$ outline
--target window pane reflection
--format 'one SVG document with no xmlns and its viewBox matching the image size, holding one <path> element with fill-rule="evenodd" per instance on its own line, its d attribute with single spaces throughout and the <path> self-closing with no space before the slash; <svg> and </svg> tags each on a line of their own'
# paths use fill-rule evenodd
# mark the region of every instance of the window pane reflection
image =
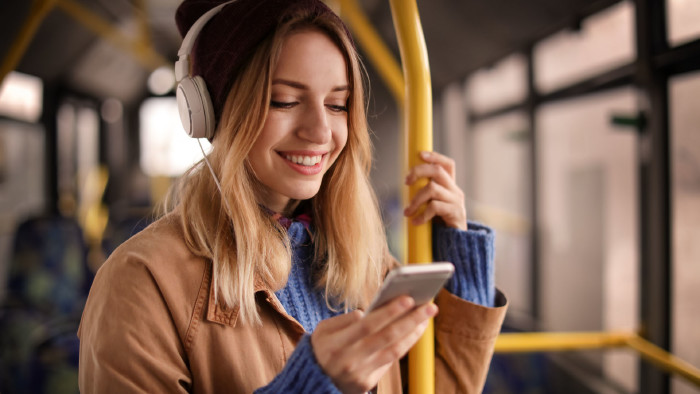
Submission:
<svg viewBox="0 0 700 394">
<path fill-rule="evenodd" d="M 496 109 L 503 106 L 520 103 L 526 99 L 527 93 L 527 71 L 525 58 L 519 54 L 514 54 L 497 63 L 494 67 L 477 71 L 468 79 L 467 88 L 467 94 L 469 106 L 474 112 L 481 113 Z"/>
<path fill-rule="evenodd" d="M 497 231 L 496 253 L 496 282 L 508 295 L 510 304 L 509 317 L 531 314 L 531 261 L 530 256 L 531 178 L 529 169 L 530 157 L 530 140 L 527 128 L 527 117 L 522 113 L 513 113 L 475 124 L 473 131 L 473 189 L 468 194 L 468 211 L 471 218 L 491 226 Z"/>
<path fill-rule="evenodd" d="M 580 31 L 562 31 L 543 41 L 535 47 L 534 54 L 535 75 L 537 88 L 543 92 L 549 92 L 633 61 L 635 56 L 634 25 L 634 5 L 628 1 L 624 1 L 583 21 Z"/>
<path fill-rule="evenodd" d="M 166 97 L 162 98 L 152 98 L 145 101 L 141 108 L 140 114 L 141 122 L 141 130 L 140 134 L 141 142 L 141 167 L 148 176 L 178 176 L 185 172 L 191 165 L 202 159 L 202 153 L 196 140 L 187 136 L 180 122 L 176 101 L 174 97 Z M 201 139 L 202 145 L 207 153 L 210 148 L 210 143 L 205 139 Z"/>
<path fill-rule="evenodd" d="M 0 82 L 0 115 L 6 115 L 13 118 L 30 122 L 37 122 L 41 116 L 43 104 L 43 83 L 41 79 L 30 75 L 12 71 Z"/>
<path fill-rule="evenodd" d="M 636 330 L 638 323 L 638 237 L 636 135 L 635 130 L 613 128 L 610 117 L 618 113 L 637 114 L 633 89 L 624 89 L 546 105 L 540 109 L 537 116 L 539 204 L 540 226 L 541 302 L 542 322 L 545 329 L 558 331 L 577 330 Z M 637 358 L 629 352 L 607 351 L 581 353 L 576 355 L 631 391 L 636 391 Z"/>
<path fill-rule="evenodd" d="M 696 0 L 667 0 L 666 5 L 667 9 L 668 29 L 668 39 L 670 44 L 674 46 L 700 38 L 700 1 Z"/>
<path fill-rule="evenodd" d="M 700 103 L 697 99 L 700 94 L 700 72 L 673 79 L 670 84 L 670 113 L 672 148 L 672 254 L 673 258 L 672 273 L 672 353 L 696 366 L 700 365 L 700 309 L 697 302 L 700 298 L 700 130 Z M 684 394 L 697 393 L 697 388 L 678 378 L 674 378 L 673 393 Z"/>
</svg>

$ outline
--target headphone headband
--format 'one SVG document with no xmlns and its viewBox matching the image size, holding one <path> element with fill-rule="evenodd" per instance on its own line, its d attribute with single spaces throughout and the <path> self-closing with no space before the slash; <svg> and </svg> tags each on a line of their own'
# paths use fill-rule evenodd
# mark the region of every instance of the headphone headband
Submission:
<svg viewBox="0 0 700 394">
<path fill-rule="evenodd" d="M 178 109 L 183 127 L 189 136 L 195 138 L 213 138 L 215 129 L 215 118 L 214 109 L 204 79 L 200 76 L 192 76 L 190 72 L 190 54 L 194 46 L 195 41 L 203 28 L 223 7 L 237 0 L 230 0 L 211 9 L 202 15 L 190 28 L 184 38 L 178 53 L 178 59 L 175 64 L 175 74 L 178 84 L 176 92 Z"/>
<path fill-rule="evenodd" d="M 236 1 L 237 0 L 230 0 L 215 7 L 203 14 L 191 27 L 183 39 L 181 46 L 178 52 L 178 59 L 175 64 L 175 69 L 176 81 L 181 81 L 184 77 L 190 73 L 189 66 L 189 56 L 194 46 L 196 39 L 203 28 L 214 16 L 220 12 L 223 7 Z"/>
</svg>

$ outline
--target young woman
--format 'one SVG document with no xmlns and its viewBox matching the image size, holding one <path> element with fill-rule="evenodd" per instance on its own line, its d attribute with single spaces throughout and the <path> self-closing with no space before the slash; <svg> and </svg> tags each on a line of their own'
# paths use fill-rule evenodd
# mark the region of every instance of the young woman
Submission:
<svg viewBox="0 0 700 394">
<path fill-rule="evenodd" d="M 462 193 L 455 183 L 453 161 L 437 153 L 423 153 L 425 163 L 412 168 L 406 180 L 410 184 L 423 177 L 432 180 L 405 209 L 417 224 L 434 219 L 435 258 L 454 262 L 456 274 L 433 304 L 415 307 L 412 299 L 403 296 L 367 314 L 362 312 L 396 261 L 389 256 L 378 208 L 368 180 L 372 152 L 365 118 L 362 70 L 349 33 L 338 17 L 318 0 L 240 0 L 225 5 L 200 32 L 194 52 L 194 74 L 203 77 L 212 99 L 217 124 L 208 161 L 195 165 L 183 178 L 169 213 L 118 248 L 99 270 L 83 314 L 80 331 L 80 384 L 82 392 L 364 393 L 376 387 L 379 393 L 400 393 L 402 389 L 398 362 L 424 331 L 427 319 L 436 315 L 437 392 L 480 392 L 505 311 L 505 299 L 493 288 L 493 235 L 489 229 L 467 222 Z M 223 2 L 215 0 L 187 0 L 178 8 L 177 21 L 183 35 L 204 12 Z M 428 207 L 416 215 L 423 203 Z"/>
</svg>

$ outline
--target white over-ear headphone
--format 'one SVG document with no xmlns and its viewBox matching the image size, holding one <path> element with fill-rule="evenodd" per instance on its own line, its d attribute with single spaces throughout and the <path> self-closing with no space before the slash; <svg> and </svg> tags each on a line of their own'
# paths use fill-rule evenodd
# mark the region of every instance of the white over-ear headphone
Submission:
<svg viewBox="0 0 700 394">
<path fill-rule="evenodd" d="M 201 76 L 191 76 L 189 57 L 197 37 L 207 22 L 217 14 L 225 6 L 237 0 L 231 0 L 215 7 L 204 14 L 194 23 L 185 36 L 178 52 L 178 59 L 175 64 L 175 76 L 178 83 L 176 94 L 179 115 L 185 130 L 190 137 L 212 139 L 215 129 L 215 115 L 211 99 L 204 80 Z"/>
</svg>

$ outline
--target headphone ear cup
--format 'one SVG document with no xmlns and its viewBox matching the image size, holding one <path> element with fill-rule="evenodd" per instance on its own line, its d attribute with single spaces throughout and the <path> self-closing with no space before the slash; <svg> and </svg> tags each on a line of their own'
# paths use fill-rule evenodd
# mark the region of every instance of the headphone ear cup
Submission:
<svg viewBox="0 0 700 394">
<path fill-rule="evenodd" d="M 178 109 L 181 121 L 186 132 L 191 138 L 206 138 L 211 139 L 214 134 L 214 115 L 213 106 L 207 90 L 205 81 L 199 76 L 193 77 L 186 77 L 179 83 L 176 93 Z"/>
</svg>

